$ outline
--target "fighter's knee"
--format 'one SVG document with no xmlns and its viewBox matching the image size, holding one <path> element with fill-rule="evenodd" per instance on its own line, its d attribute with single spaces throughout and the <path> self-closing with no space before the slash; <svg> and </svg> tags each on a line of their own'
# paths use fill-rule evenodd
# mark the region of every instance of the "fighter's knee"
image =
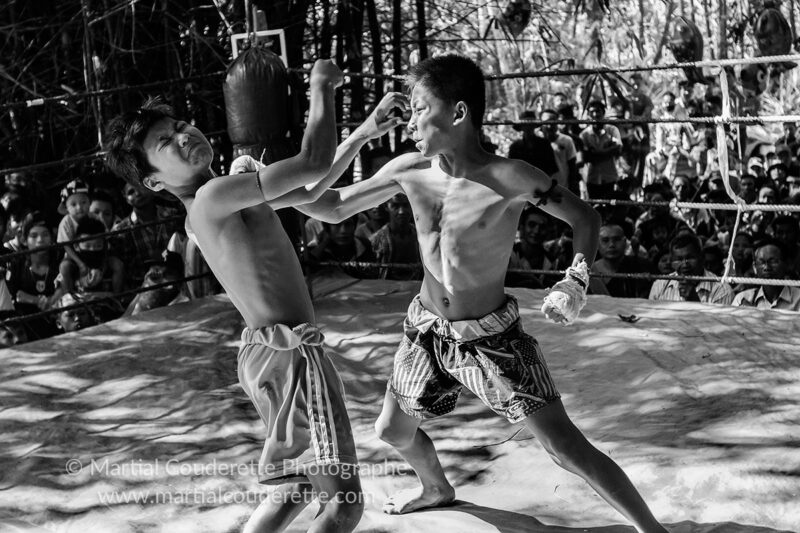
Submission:
<svg viewBox="0 0 800 533">
<path fill-rule="evenodd" d="M 324 512 L 329 513 L 337 524 L 337 531 L 348 533 L 354 530 L 363 515 L 364 510 L 363 493 L 359 491 L 358 492 L 346 493 L 337 495 L 338 497 L 331 501 L 326 503 Z"/>
<path fill-rule="evenodd" d="M 579 474 L 583 469 L 583 463 L 586 456 L 586 445 L 589 443 L 582 439 L 555 439 L 543 445 L 553 461 L 559 466 L 572 473 Z"/>
<path fill-rule="evenodd" d="M 375 430 L 378 437 L 384 442 L 396 448 L 403 448 L 409 445 L 413 440 L 415 431 L 410 432 L 396 425 L 392 424 L 388 417 L 379 416 L 375 424 Z"/>
</svg>

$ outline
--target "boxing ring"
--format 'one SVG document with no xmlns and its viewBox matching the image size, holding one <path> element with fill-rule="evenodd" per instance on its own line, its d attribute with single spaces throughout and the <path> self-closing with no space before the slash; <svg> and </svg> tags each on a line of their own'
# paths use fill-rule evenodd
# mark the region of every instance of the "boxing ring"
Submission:
<svg viewBox="0 0 800 533">
<path fill-rule="evenodd" d="M 262 446 L 262 424 L 236 378 L 236 355 L 242 320 L 225 295 L 221 295 L 148 312 L 67 334 L 2 350 L 0 428 L 3 445 L 0 531 L 129 532 L 149 531 L 198 532 L 238 531 L 268 489 L 257 484 L 254 468 Z M 568 329 L 545 321 L 539 310 L 543 290 L 510 289 L 519 299 L 524 328 L 540 341 L 568 412 L 590 440 L 621 465 L 655 513 L 674 533 L 770 533 L 800 530 L 800 357 L 797 313 L 697 304 L 590 296 L 579 321 Z M 397 490 L 414 486 L 417 479 L 391 447 L 378 440 L 371 428 L 379 412 L 395 347 L 401 337 L 404 312 L 419 283 L 328 278 L 314 281 L 315 307 L 331 358 L 342 375 L 362 470 L 365 510 L 358 532 L 634 532 L 580 479 L 556 467 L 534 439 L 496 416 L 466 390 L 454 414 L 422 424 L 434 441 L 458 499 L 454 506 L 399 516 L 384 515 L 380 509 L 385 498 Z M 288 531 L 305 531 L 317 509 L 311 504 Z"/>
</svg>

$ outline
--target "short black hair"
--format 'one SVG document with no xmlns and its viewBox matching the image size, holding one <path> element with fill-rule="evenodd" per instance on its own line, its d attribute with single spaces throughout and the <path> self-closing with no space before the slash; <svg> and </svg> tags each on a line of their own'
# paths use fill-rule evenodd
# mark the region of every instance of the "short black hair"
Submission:
<svg viewBox="0 0 800 533">
<path fill-rule="evenodd" d="M 482 127 L 485 108 L 485 91 L 484 76 L 480 67 L 474 62 L 466 57 L 455 54 L 447 54 L 426 59 L 411 67 L 405 79 L 406 85 L 411 88 L 418 84 L 428 89 L 438 98 L 452 104 L 462 101 L 466 104 L 470 112 L 472 124 L 478 129 Z"/>
<path fill-rule="evenodd" d="M 137 110 L 125 113 L 115 118 L 110 122 L 106 131 L 106 151 L 105 164 L 109 171 L 135 186 L 141 186 L 144 179 L 157 170 L 149 163 L 143 147 L 143 142 L 149 131 L 156 123 L 165 118 L 174 118 L 173 109 L 159 98 L 150 98 Z"/>
<path fill-rule="evenodd" d="M 587 111 L 592 109 L 593 108 L 598 108 L 602 109 L 602 111 L 606 112 L 606 106 L 604 102 L 598 99 L 597 99 L 590 101 L 586 107 Z"/>
<path fill-rule="evenodd" d="M 37 226 L 43 226 L 48 229 L 52 238 L 53 232 L 49 225 L 46 217 L 44 213 L 40 211 L 32 211 L 26 215 L 20 225 L 19 232 L 23 246 L 27 246 L 26 241 L 31 230 L 32 229 Z"/>
<path fill-rule="evenodd" d="M 703 251 L 703 248 L 699 239 L 695 233 L 682 233 L 673 238 L 669 245 L 670 252 L 676 249 L 683 248 L 693 248 L 698 255 L 702 255 Z"/>
<path fill-rule="evenodd" d="M 761 248 L 768 246 L 773 246 L 777 248 L 780 252 L 782 261 L 784 261 L 789 257 L 789 253 L 787 248 L 785 244 L 778 240 L 774 238 L 770 237 L 765 238 L 760 240 L 754 245 L 754 255 Z"/>
<path fill-rule="evenodd" d="M 93 235 L 104 234 L 106 231 L 105 225 L 99 220 L 90 216 L 86 216 L 78 222 L 75 232 L 75 236 L 86 235 Z"/>
</svg>

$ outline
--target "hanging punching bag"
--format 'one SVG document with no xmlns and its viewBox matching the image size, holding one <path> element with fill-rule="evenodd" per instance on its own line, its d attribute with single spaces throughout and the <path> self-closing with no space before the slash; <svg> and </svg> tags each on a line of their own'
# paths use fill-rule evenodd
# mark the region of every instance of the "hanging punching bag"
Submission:
<svg viewBox="0 0 800 533">
<path fill-rule="evenodd" d="M 280 57 L 265 46 L 255 45 L 239 54 L 228 68 L 223 86 L 229 137 L 233 145 L 233 158 L 246 154 L 266 164 L 292 156 L 295 152 L 292 142 L 287 138 L 291 125 L 291 103 L 287 70 Z"/>
</svg>

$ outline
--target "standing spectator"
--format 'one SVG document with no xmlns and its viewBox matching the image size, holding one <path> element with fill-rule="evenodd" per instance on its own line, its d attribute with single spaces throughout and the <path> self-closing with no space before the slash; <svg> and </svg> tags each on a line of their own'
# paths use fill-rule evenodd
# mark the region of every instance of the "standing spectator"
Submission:
<svg viewBox="0 0 800 533">
<path fill-rule="evenodd" d="M 76 232 L 78 223 L 89 215 L 90 191 L 88 185 L 81 180 L 71 180 L 60 192 L 61 202 L 57 210 L 63 217 L 58 225 L 57 242 L 67 242 L 76 238 Z M 72 260 L 78 268 L 82 276 L 88 274 L 88 266 L 77 256 L 73 245 L 65 245 L 64 250 L 68 258 Z"/>
<path fill-rule="evenodd" d="M 519 241 L 513 245 L 508 268 L 518 270 L 552 270 L 553 266 L 544 247 L 547 234 L 548 216 L 538 208 L 532 205 L 527 205 L 522 211 L 518 225 Z M 512 287 L 542 288 L 546 285 L 542 275 L 531 275 L 509 272 L 506 276 L 505 285 Z"/>
<path fill-rule="evenodd" d="M 62 290 L 56 288 L 55 280 L 58 274 L 58 261 L 56 249 L 53 248 L 29 254 L 22 260 L 13 262 L 7 277 L 8 287 L 15 300 L 15 308 L 18 313 L 23 315 L 51 309 L 58 301 L 63 294 Z M 27 249 L 31 249 L 48 246 L 53 243 L 53 235 L 42 212 L 33 212 L 27 215 L 21 226 L 20 235 Z M 54 321 L 49 317 L 40 317 L 25 322 L 29 339 L 39 339 L 48 337 L 56 333 Z"/>
<path fill-rule="evenodd" d="M 622 226 L 613 222 L 605 222 L 599 231 L 599 258 L 592 266 L 592 271 L 600 276 L 590 278 L 590 290 L 595 294 L 605 294 L 621 298 L 647 298 L 652 284 L 652 280 L 642 279 L 612 278 L 603 278 L 601 274 L 634 273 L 653 273 L 654 269 L 649 261 L 633 255 L 626 255 L 627 240 Z"/>
<path fill-rule="evenodd" d="M 557 175 L 559 170 L 550 141 L 541 137 L 536 134 L 536 127 L 532 124 L 523 124 L 519 125 L 515 125 L 514 129 L 523 133 L 522 138 L 513 142 L 509 148 L 508 157 L 514 159 L 520 159 L 540 169 L 546 174 L 550 176 Z M 532 120 L 536 118 L 534 111 L 529 110 L 524 112 L 519 116 L 520 120 Z"/>
<path fill-rule="evenodd" d="M 755 307 L 761 309 L 782 309 L 794 311 L 800 311 L 800 288 L 796 287 L 764 284 L 758 287 L 745 290 L 736 295 L 733 301 L 733 306 L 740 306 Z M 776 241 L 768 241 L 759 245 L 755 252 L 754 266 L 757 277 L 763 279 L 786 279 L 788 268 L 785 258 L 783 245 Z"/>
<path fill-rule="evenodd" d="M 692 179 L 697 178 L 697 162 L 693 160 L 691 153 L 695 132 L 690 124 L 672 123 L 658 123 L 655 127 L 655 150 L 653 157 L 651 181 L 662 175 L 671 180 L 676 174 L 683 174 Z M 687 118 L 686 111 L 677 107 L 675 95 L 670 91 L 663 96 L 661 112 L 658 118 L 670 120 L 682 120 Z"/>
<path fill-rule="evenodd" d="M 113 238 L 113 248 L 115 253 L 123 262 L 126 268 L 126 286 L 132 288 L 141 286 L 146 272 L 145 261 L 160 260 L 161 254 L 166 247 L 172 232 L 172 225 L 162 224 L 156 224 L 144 228 L 138 227 L 132 231 L 118 235 Z M 124 195 L 133 212 L 113 226 L 113 231 L 135 227 L 147 223 L 159 221 L 160 217 L 153 193 L 143 187 L 136 187 L 126 182 L 124 189 Z"/>
<path fill-rule="evenodd" d="M 733 267 L 730 274 L 734 277 L 755 277 L 753 266 L 754 245 L 752 236 L 746 232 L 740 231 L 734 237 L 731 245 L 732 250 Z M 733 288 L 735 295 L 749 287 L 743 284 L 736 284 Z"/>
<path fill-rule="evenodd" d="M 555 176 L 561 186 L 567 188 L 576 195 L 580 194 L 579 182 L 580 178 L 578 174 L 577 163 L 577 152 L 573 141 L 569 136 L 559 132 L 556 124 L 551 122 L 558 120 L 558 113 L 551 109 L 545 109 L 541 115 L 542 121 L 549 122 L 542 125 L 539 129 L 541 136 L 545 139 L 550 142 L 558 169 L 558 171 Z"/>
<path fill-rule="evenodd" d="M 729 285 L 716 281 L 666 280 L 661 279 L 654 282 L 649 295 L 649 299 L 665 301 L 695 301 L 725 305 L 729 305 L 733 298 L 733 292 Z M 674 238 L 669 245 L 671 265 L 673 270 L 672 275 L 679 276 L 701 276 L 714 277 L 713 273 L 705 269 L 704 258 L 701 243 L 695 235 L 688 233 L 684 233 Z"/>
<path fill-rule="evenodd" d="M 410 204 L 406 195 L 400 193 L 392 197 L 387 204 L 389 215 L 389 222 L 375 233 L 370 241 L 377 262 L 384 263 L 395 263 L 420 264 L 420 258 L 416 232 L 413 222 L 413 216 Z M 401 280 L 421 279 L 421 266 L 411 268 L 395 268 L 381 267 L 379 276 L 384 279 Z"/>
<path fill-rule="evenodd" d="M 615 126 L 601 123 L 589 125 L 582 131 L 580 136 L 583 147 L 583 160 L 585 164 L 585 172 L 584 177 L 589 198 L 596 199 L 608 198 L 612 195 L 615 185 L 619 178 L 615 161 L 616 157 L 620 155 L 622 147 L 622 142 L 619 131 Z M 605 104 L 598 100 L 592 100 L 587 107 L 590 118 L 595 121 L 602 121 L 605 116 Z"/>
<path fill-rule="evenodd" d="M 650 126 L 646 124 L 633 124 L 629 138 L 631 155 L 635 162 L 633 166 L 633 175 L 637 184 L 641 185 L 643 180 L 645 168 L 645 159 L 650 150 Z M 648 120 L 652 119 L 653 103 L 649 96 L 643 92 L 643 80 L 640 73 L 635 73 L 631 79 L 632 91 L 628 96 L 631 106 L 630 118 L 638 120 Z"/>
</svg>

